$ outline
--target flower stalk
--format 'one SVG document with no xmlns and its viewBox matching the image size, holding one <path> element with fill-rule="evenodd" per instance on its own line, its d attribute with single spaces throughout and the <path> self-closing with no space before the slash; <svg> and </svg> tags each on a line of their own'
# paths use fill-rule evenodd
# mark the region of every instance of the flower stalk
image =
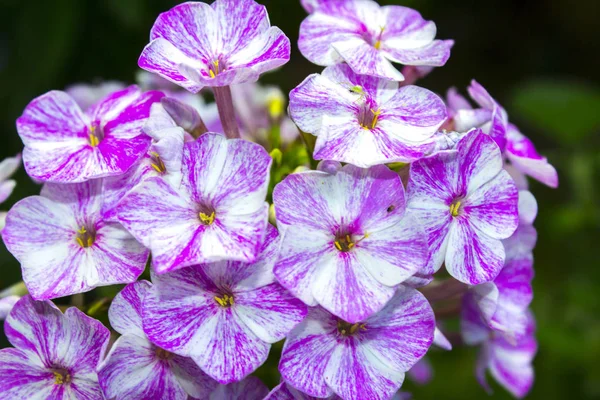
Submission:
<svg viewBox="0 0 600 400">
<path fill-rule="evenodd" d="M 213 87 L 213 90 L 221 122 L 225 133 L 228 138 L 240 138 L 239 129 L 235 114 L 230 86 L 224 86 L 222 87 Z"/>
</svg>

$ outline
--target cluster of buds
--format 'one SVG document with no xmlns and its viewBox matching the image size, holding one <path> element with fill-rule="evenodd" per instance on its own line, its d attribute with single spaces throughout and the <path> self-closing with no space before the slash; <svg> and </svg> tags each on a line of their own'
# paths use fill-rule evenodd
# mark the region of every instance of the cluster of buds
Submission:
<svg viewBox="0 0 600 400">
<path fill-rule="evenodd" d="M 40 195 L 19 200 L 2 219 L 2 240 L 21 266 L 23 282 L 0 293 L 0 317 L 5 318 L 5 334 L 14 347 L 0 350 L 0 399 L 45 399 L 288 400 L 309 399 L 378 400 L 411 398 L 401 388 L 406 375 L 417 382 L 427 381 L 427 354 L 434 345 L 446 351 L 457 345 L 480 346 L 475 376 L 487 391 L 486 371 L 516 397 L 525 397 L 533 382 L 532 362 L 537 348 L 531 305 L 537 202 L 527 186 L 528 176 L 556 188 L 557 172 L 511 122 L 502 106 L 475 80 L 467 89 L 473 104 L 452 87 L 445 99 L 413 83 L 447 62 L 454 41 L 435 39 L 437 27 L 414 10 L 399 6 L 380 6 L 373 0 L 302 0 L 308 16 L 300 26 L 299 50 L 309 60 L 325 69 L 309 76 L 289 94 L 289 107 L 279 88 L 258 86 L 259 76 L 290 61 L 290 41 L 278 27 L 271 27 L 266 9 L 252 0 L 217 0 L 213 3 L 185 2 L 158 16 L 139 61 L 138 86 L 110 82 L 97 86 L 79 85 L 42 95 L 31 102 L 17 121 L 25 170 L 32 179 L 43 184 Z M 253 373 L 267 360 L 272 344 L 285 340 L 279 363 L 281 383 L 270 391 Z M 16 182 L 7 179 L 20 164 L 20 156 L 0 163 L 0 202 L 9 196 Z M 115 284 L 127 284 L 115 297 L 86 305 L 80 294 Z M 77 299 L 70 308 L 51 302 L 66 295 Z M 460 331 L 453 331 L 444 322 L 452 318 L 461 319 Z M 94 318 L 105 309 L 112 331 Z M 202 95 L 211 90 L 216 103 L 205 103 Z"/>
</svg>

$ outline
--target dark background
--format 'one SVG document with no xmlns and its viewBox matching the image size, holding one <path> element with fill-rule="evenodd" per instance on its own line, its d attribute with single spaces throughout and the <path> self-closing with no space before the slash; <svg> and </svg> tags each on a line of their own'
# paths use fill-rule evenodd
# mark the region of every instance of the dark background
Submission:
<svg viewBox="0 0 600 400">
<path fill-rule="evenodd" d="M 529 399 L 600 399 L 600 309 L 599 305 L 600 275 L 600 205 L 598 190 L 600 163 L 600 35 L 598 31 L 599 1 L 450 0 L 380 1 L 380 3 L 413 6 L 438 24 L 438 38 L 454 39 L 456 43 L 448 64 L 418 83 L 442 94 L 452 85 L 463 91 L 471 79 L 476 78 L 505 106 L 511 118 L 559 170 L 561 188 L 553 190 L 536 183 L 530 185 L 540 205 L 538 220 L 539 242 L 535 251 L 536 269 L 534 310 L 538 320 L 540 350 L 535 362 L 537 378 Z M 15 120 L 30 100 L 52 89 L 61 89 L 70 84 L 108 79 L 132 83 L 137 67 L 137 59 L 148 38 L 150 28 L 158 13 L 176 5 L 175 1 L 119 0 L 90 1 L 76 0 L 34 1 L 0 0 L 0 159 L 21 152 L 22 145 L 15 129 Z M 435 371 L 434 381 L 426 387 L 415 387 L 411 382 L 404 385 L 419 399 L 472 399 L 487 398 L 472 376 L 476 349 L 457 349 L 449 354 L 436 352 L 431 355 Z M 265 76 L 261 81 L 279 84 L 286 94 L 309 74 L 321 70 L 301 57 L 295 46 L 299 24 L 306 15 L 296 0 L 261 0 L 267 5 L 272 23 L 285 31 L 294 45 L 291 62 L 277 72 Z M 20 279 L 19 265 L 0 244 L 0 289 Z M 13 195 L 0 208 L 6 210 L 20 198 L 38 193 L 39 189 L 21 169 L 17 175 L 18 185 Z M 257 373 L 270 385 L 277 383 L 276 362 L 272 360 Z M 495 399 L 511 398 L 502 389 L 495 385 Z"/>
</svg>

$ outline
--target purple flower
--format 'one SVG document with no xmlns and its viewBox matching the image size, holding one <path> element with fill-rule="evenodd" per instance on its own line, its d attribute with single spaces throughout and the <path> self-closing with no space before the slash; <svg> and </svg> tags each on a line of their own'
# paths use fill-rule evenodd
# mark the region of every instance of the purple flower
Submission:
<svg viewBox="0 0 600 400">
<path fill-rule="evenodd" d="M 100 101 L 115 92 L 120 91 L 126 88 L 126 85 L 117 81 L 107 81 L 94 84 L 79 83 L 71 85 L 66 88 L 65 91 L 79 106 L 84 111 L 90 109 Z"/>
<path fill-rule="evenodd" d="M 360 322 L 352 323 L 341 320 L 319 307 L 311 309 L 306 319 L 287 336 L 279 366 L 283 379 L 291 386 L 314 397 L 328 397 L 335 393 L 344 400 L 365 399 L 389 399 L 401 386 L 405 373 L 425 354 L 432 343 L 435 325 L 434 314 L 429 304 L 422 294 L 413 289 L 400 287 L 394 296 L 381 311 Z"/>
<path fill-rule="evenodd" d="M 138 63 L 141 68 L 159 75 L 195 93 L 206 86 L 217 87 L 256 81 L 261 74 L 284 64 L 290 59 L 290 41 L 278 27 L 271 27 L 265 7 L 252 0 L 217 0 L 210 5 L 200 2 L 189 2 L 181 4 L 160 15 L 156 21 L 150 33 L 151 42 L 143 50 Z"/>
<path fill-rule="evenodd" d="M 268 395 L 269 391 L 267 387 L 263 384 L 261 380 L 254 376 L 250 376 L 239 382 L 236 382 L 225 385 L 218 385 L 216 389 L 211 394 L 208 400 L 258 400 L 263 399 Z"/>
<path fill-rule="evenodd" d="M 59 91 L 51 91 L 33 100 L 26 108 L 23 114 L 17 121 L 17 129 L 25 147 L 23 154 L 24 165 L 28 175 L 37 180 L 61 183 L 72 183 L 81 182 L 94 178 L 119 175 L 128 170 L 148 149 L 151 139 L 141 131 L 148 116 L 152 104 L 165 95 L 159 92 L 142 92 L 135 86 L 131 86 L 126 89 L 112 94 L 84 113 L 74 100 L 67 93 Z"/>
<path fill-rule="evenodd" d="M 7 348 L 0 350 L 0 399 L 68 399 L 99 400 L 103 399 L 96 373 L 97 363 L 107 348 L 110 332 L 101 323 L 89 317 L 74 307 L 68 309 L 64 314 L 49 301 L 36 302 L 29 296 L 25 296 L 15 305 L 5 323 L 5 334 L 14 348 Z"/>
<path fill-rule="evenodd" d="M 442 100 L 437 95 L 425 89 L 414 86 L 399 87 L 398 83 L 374 77 L 356 75 L 347 65 L 337 65 L 325 69 L 321 75 L 313 74 L 290 93 L 290 115 L 301 130 L 317 136 L 314 155 L 315 159 L 337 160 L 363 167 L 392 162 L 410 162 L 420 158 L 434 147 L 434 135 L 446 119 L 446 108 Z"/>
<path fill-rule="evenodd" d="M 142 305 L 144 297 L 151 289 L 151 284 L 146 281 L 139 281 L 126 286 L 114 299 L 109 310 L 110 325 L 121 335 L 113 345 L 109 353 L 99 366 L 98 371 L 99 382 L 106 397 L 113 400 L 135 399 L 187 400 L 188 396 L 200 399 L 206 398 L 215 388 L 217 383 L 202 372 L 196 364 L 189 358 L 178 356 L 152 344 L 143 332 L 142 317 Z"/>
<path fill-rule="evenodd" d="M 21 263 L 23 278 L 31 295 L 36 299 L 43 300 L 85 292 L 99 286 L 134 282 L 143 271 L 148 257 L 148 251 L 140 244 L 119 224 L 106 220 L 107 210 L 112 206 L 104 202 L 106 193 L 102 191 L 103 180 L 99 179 L 76 184 L 46 184 L 42 189 L 41 196 L 32 196 L 19 201 L 8 213 L 2 236 L 7 248 Z"/>
<path fill-rule="evenodd" d="M 554 167 L 543 157 L 538 154 L 532 142 L 518 130 L 518 128 L 508 122 L 508 117 L 505 111 L 493 97 L 479 84 L 474 79 L 468 89 L 470 96 L 481 107 L 473 109 L 470 103 L 453 88 L 448 91 L 448 107 L 453 129 L 463 132 L 478 127 L 491 136 L 498 144 L 509 164 L 522 174 L 528 175 L 550 187 L 556 188 L 558 184 L 558 176 Z"/>
<path fill-rule="evenodd" d="M 257 368 L 266 360 L 271 344 L 283 339 L 287 333 L 306 316 L 306 307 L 301 301 L 295 298 L 276 282 L 272 270 L 277 254 L 279 242 L 276 229 L 270 226 L 259 257 L 254 264 L 231 261 L 225 261 L 193 266 L 162 275 L 153 274 L 154 289 L 147 294 L 143 304 L 144 330 L 151 341 L 166 350 L 193 359 L 205 373 L 223 384 L 239 381 Z"/>
<path fill-rule="evenodd" d="M 438 270 L 444 262 L 449 273 L 459 281 L 473 285 L 493 280 L 504 265 L 505 251 L 501 241 L 512 235 L 518 224 L 517 204 L 518 200 L 517 189 L 509 174 L 502 169 L 502 158 L 498 147 L 491 138 L 479 129 L 469 133 L 458 142 L 455 150 L 445 151 L 411 164 L 408 186 L 408 212 L 416 217 L 424 227 L 429 245 L 429 258 L 426 269 L 421 273 L 432 273 Z"/>
<path fill-rule="evenodd" d="M 298 46 L 302 54 L 310 61 L 318 65 L 327 66 L 346 62 L 355 73 L 393 80 L 402 81 L 405 77 L 393 66 L 392 62 L 418 66 L 444 66 L 450 55 L 450 50 L 454 42 L 450 40 L 434 40 L 436 33 L 435 22 L 424 20 L 417 11 L 401 6 L 388 6 L 380 7 L 376 2 L 369 0 L 348 0 L 346 1 L 311 1 L 305 3 L 305 8 L 312 13 L 301 24 Z"/>
<path fill-rule="evenodd" d="M 186 143 L 182 163 L 183 181 L 179 187 L 174 187 L 160 177 L 149 178 L 129 193 L 120 203 L 117 210 L 117 217 L 132 235 L 152 251 L 152 260 L 155 271 L 159 274 L 196 264 L 226 259 L 251 262 L 255 259 L 265 234 L 268 216 L 268 205 L 265 200 L 269 178 L 271 159 L 262 146 L 238 139 L 229 140 L 219 134 L 204 134 L 197 141 Z"/>
<path fill-rule="evenodd" d="M 314 306 L 318 304 L 337 316 L 351 323 L 357 323 L 383 308 L 386 302 L 392 298 L 396 286 L 411 276 L 425 265 L 427 247 L 420 227 L 415 219 L 405 213 L 404 189 L 398 175 L 383 165 L 364 170 L 347 164 L 333 175 L 319 171 L 292 174 L 274 188 L 273 197 L 278 224 L 283 237 L 275 273 L 280 283 L 308 305 Z"/>
<path fill-rule="evenodd" d="M 535 322 L 532 314 L 527 309 L 523 314 L 525 330 L 522 336 L 518 339 L 508 338 L 502 334 L 498 334 L 488 327 L 482 319 L 480 314 L 472 302 L 465 302 L 463 305 L 461 329 L 465 342 L 472 345 L 479 344 L 481 348 L 476 367 L 476 375 L 480 384 L 491 394 L 491 390 L 486 379 L 486 370 L 490 371 L 495 380 L 517 398 L 523 398 L 529 391 L 533 383 L 534 377 L 532 362 L 537 350 L 537 343 L 535 337 Z"/>
<path fill-rule="evenodd" d="M 556 169 L 548 162 L 547 158 L 543 157 L 538 153 L 530 139 L 529 139 L 519 131 L 517 127 L 509 123 L 507 130 L 507 142 L 505 154 L 508 162 L 518 171 L 533 178 L 546 185 L 553 188 L 558 188 L 558 175 Z"/>
</svg>

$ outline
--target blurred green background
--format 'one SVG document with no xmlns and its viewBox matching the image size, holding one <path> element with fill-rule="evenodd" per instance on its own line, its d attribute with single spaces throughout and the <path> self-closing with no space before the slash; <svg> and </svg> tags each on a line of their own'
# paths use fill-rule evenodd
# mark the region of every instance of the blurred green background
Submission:
<svg viewBox="0 0 600 400">
<path fill-rule="evenodd" d="M 438 24 L 438 38 L 451 38 L 457 41 L 448 64 L 418 83 L 442 94 L 452 85 L 463 91 L 473 77 L 483 84 L 509 112 L 510 117 L 559 170 L 560 188 L 556 191 L 532 182 L 531 189 L 538 200 L 540 211 L 536 224 L 540 240 L 535 251 L 536 269 L 534 311 L 538 320 L 540 349 L 535 364 L 537 379 L 529 399 L 600 399 L 600 259 L 598 252 L 600 237 L 600 205 L 598 189 L 600 165 L 600 37 L 598 29 L 599 0 L 580 0 L 569 3 L 559 0 L 492 0 L 484 1 L 448 0 L 380 1 L 380 3 L 413 6 Z M 176 1 L 118 0 L 62 0 L 40 1 L 0 0 L 0 159 L 21 152 L 22 145 L 15 129 L 15 120 L 30 100 L 51 89 L 60 89 L 75 82 L 92 82 L 107 79 L 132 82 L 137 68 L 137 59 L 148 38 L 150 28 L 157 15 L 175 5 Z M 408 381 L 404 386 L 419 399 L 473 399 L 488 398 L 472 376 L 476 349 L 457 349 L 451 353 L 433 352 L 434 381 L 426 387 L 417 387 Z M 297 0 L 261 0 L 268 8 L 272 24 L 282 27 L 293 43 L 292 59 L 283 69 L 263 77 L 263 82 L 278 84 L 287 93 L 308 75 L 321 69 L 302 58 L 295 46 L 299 25 L 305 15 Z M 0 289 L 20 279 L 19 264 L 0 244 Z M 5 211 L 20 198 L 38 193 L 39 189 L 21 169 L 17 175 L 18 185 L 13 195 L 0 208 Z M 272 387 L 278 380 L 275 361 L 271 361 L 257 373 Z M 495 385 L 494 400 L 511 397 Z M 1 347 L 8 345 L 2 337 Z"/>
</svg>

